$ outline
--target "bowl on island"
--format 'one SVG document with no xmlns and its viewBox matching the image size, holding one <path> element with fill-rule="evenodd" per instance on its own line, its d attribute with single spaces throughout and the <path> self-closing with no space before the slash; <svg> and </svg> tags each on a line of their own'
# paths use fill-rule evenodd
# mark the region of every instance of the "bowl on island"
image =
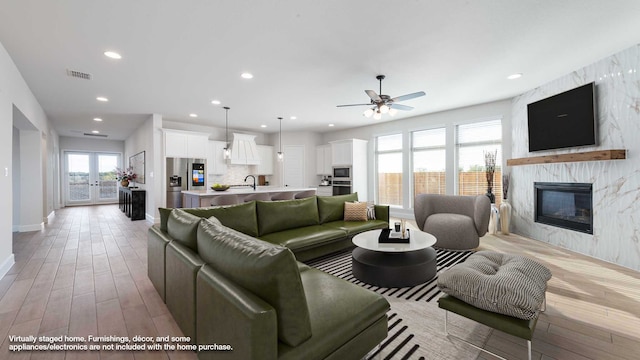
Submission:
<svg viewBox="0 0 640 360">
<path fill-rule="evenodd" d="M 225 191 L 229 189 L 230 187 L 229 185 L 215 184 L 211 186 L 211 189 L 215 191 Z"/>
</svg>

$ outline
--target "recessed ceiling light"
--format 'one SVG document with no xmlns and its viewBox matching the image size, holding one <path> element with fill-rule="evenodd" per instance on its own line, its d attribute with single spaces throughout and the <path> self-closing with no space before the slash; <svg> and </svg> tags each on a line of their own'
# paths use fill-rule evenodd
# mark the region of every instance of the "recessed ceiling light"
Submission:
<svg viewBox="0 0 640 360">
<path fill-rule="evenodd" d="M 218 100 L 212 100 L 211 103 L 215 105 L 219 105 L 222 103 Z"/>
<path fill-rule="evenodd" d="M 198 115 L 194 113 L 189 114 L 189 116 L 193 118 L 199 117 L 198 116 Z"/>
<path fill-rule="evenodd" d="M 113 59 L 120 59 L 123 57 L 120 54 L 112 51 L 105 51 L 104 54 L 106 56 Z"/>
<path fill-rule="evenodd" d="M 328 124 L 329 127 L 334 127 L 334 124 L 330 123 L 332 124 Z"/>
<path fill-rule="evenodd" d="M 266 128 L 268 126 L 263 124 L 259 127 L 264 128 Z"/>
<path fill-rule="evenodd" d="M 245 79 L 252 79 L 254 77 L 253 74 L 245 72 L 245 73 L 240 74 L 242 75 L 240 76 Z"/>
<path fill-rule="evenodd" d="M 515 73 L 510 75 L 506 78 L 510 80 L 511 80 L 520 78 L 524 74 L 520 73 Z"/>
<path fill-rule="evenodd" d="M 103 102 L 107 102 L 109 101 L 108 98 L 100 96 L 95 98 L 97 99 L 95 100 Z"/>
<path fill-rule="evenodd" d="M 98 122 L 102 122 L 104 120 L 100 118 L 95 117 L 97 118 L 93 118 L 94 121 Z"/>
<path fill-rule="evenodd" d="M 93 130 L 92 133 L 97 134 L 99 134 L 99 131 L 97 130 Z"/>
<path fill-rule="evenodd" d="M 295 120 L 298 118 L 296 116 L 292 116 L 291 115 L 290 120 Z"/>
</svg>

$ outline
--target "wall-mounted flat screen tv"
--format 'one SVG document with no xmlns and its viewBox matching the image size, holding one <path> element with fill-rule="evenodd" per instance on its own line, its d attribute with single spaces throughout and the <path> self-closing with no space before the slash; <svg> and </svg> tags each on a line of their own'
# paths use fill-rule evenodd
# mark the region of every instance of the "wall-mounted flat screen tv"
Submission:
<svg viewBox="0 0 640 360">
<path fill-rule="evenodd" d="M 590 83 L 574 89 L 528 104 L 528 120 L 529 152 L 581 146 L 597 145 L 595 109 L 595 83 Z"/>
</svg>

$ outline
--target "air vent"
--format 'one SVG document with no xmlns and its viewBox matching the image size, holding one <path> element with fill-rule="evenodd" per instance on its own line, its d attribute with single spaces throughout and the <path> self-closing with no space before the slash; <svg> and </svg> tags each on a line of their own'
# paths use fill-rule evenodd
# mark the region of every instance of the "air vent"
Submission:
<svg viewBox="0 0 640 360">
<path fill-rule="evenodd" d="M 88 133 L 84 133 L 85 136 L 99 137 L 103 137 L 104 138 L 108 137 L 108 135 L 100 134 Z"/>
<path fill-rule="evenodd" d="M 80 71 L 67 69 L 67 74 L 68 76 L 77 78 L 81 79 L 90 80 L 92 79 L 92 75 L 88 73 L 82 72 Z"/>
</svg>

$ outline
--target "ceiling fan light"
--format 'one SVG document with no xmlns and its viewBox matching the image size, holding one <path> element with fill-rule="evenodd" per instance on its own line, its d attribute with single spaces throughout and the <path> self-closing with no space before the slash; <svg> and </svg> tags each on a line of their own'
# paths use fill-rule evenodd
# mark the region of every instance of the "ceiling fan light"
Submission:
<svg viewBox="0 0 640 360">
<path fill-rule="evenodd" d="M 374 111 L 374 110 L 370 108 L 366 110 L 363 113 L 364 116 L 368 118 L 369 118 L 373 115 Z"/>
<path fill-rule="evenodd" d="M 388 112 L 389 115 L 391 116 L 395 116 L 397 113 L 397 109 L 393 108 L 390 108 Z"/>
<path fill-rule="evenodd" d="M 376 120 L 380 120 L 382 116 L 382 114 L 378 111 L 377 110 L 373 116 L 374 119 Z"/>
<path fill-rule="evenodd" d="M 379 109 L 380 113 L 385 114 L 389 112 L 390 108 L 385 104 L 383 104 Z"/>
</svg>

